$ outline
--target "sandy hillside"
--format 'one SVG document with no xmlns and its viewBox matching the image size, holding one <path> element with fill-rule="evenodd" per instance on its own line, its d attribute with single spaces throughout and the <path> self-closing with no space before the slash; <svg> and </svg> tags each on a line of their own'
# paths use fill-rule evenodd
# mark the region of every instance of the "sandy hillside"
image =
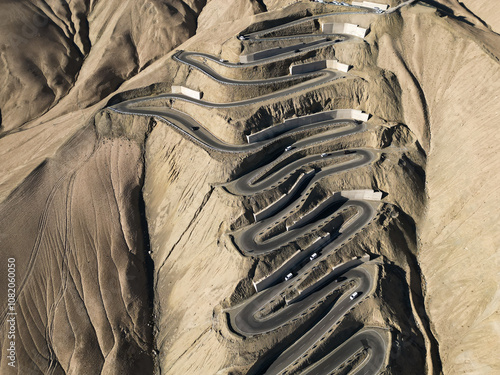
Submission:
<svg viewBox="0 0 500 375">
<path fill-rule="evenodd" d="M 0 150 L 0 258 L 16 258 L 16 369 L 3 354 L 0 363 L 1 374 L 259 374 L 272 367 L 274 361 L 327 314 L 331 302 L 354 286 L 348 283 L 298 317 L 269 332 L 244 336 L 233 326 L 235 313 L 256 296 L 254 284 L 277 271 L 297 253 L 333 231 L 327 223 L 265 255 L 247 255 L 236 238 L 255 224 L 254 214 L 289 193 L 302 174 L 355 160 L 356 154 L 302 165 L 278 184 L 252 195 L 231 193 L 230 183 L 262 166 L 269 166 L 268 175 L 299 159 L 344 150 L 370 150 L 373 160 L 361 166 L 329 175 L 318 181 L 293 213 L 259 234 L 264 240 L 285 235 L 289 226 L 341 191 L 362 190 L 381 192 L 381 200 L 369 202 L 375 214 L 368 224 L 258 313 L 266 319 L 286 309 L 286 301 L 293 300 L 344 262 L 368 254 L 373 261 L 364 266 L 374 285 L 313 348 L 287 368 L 288 374 L 304 373 L 330 352 L 365 328 L 384 333 L 383 374 L 499 374 L 499 273 L 498 155 L 500 140 L 495 128 L 500 119 L 500 18 L 492 1 L 480 0 L 415 2 L 389 14 L 351 14 L 352 8 L 301 1 L 150 0 L 146 1 L 2 2 L 0 13 L 9 15 L 0 22 Z M 284 156 L 284 146 L 322 135 L 326 128 L 311 129 L 278 138 L 261 149 L 234 154 L 203 146 L 192 137 L 157 118 L 114 112 L 110 106 L 132 98 L 150 98 L 140 106 L 180 111 L 227 144 L 244 145 L 247 135 L 296 117 L 338 109 L 359 109 L 370 115 L 363 131 L 302 146 Z M 309 88 L 307 79 L 258 85 L 224 84 L 172 57 L 178 49 L 214 55 L 214 60 L 198 59 L 222 77 L 234 80 L 263 80 L 288 75 L 290 65 L 333 58 L 351 66 L 348 75 Z M 219 59 L 237 63 L 241 54 L 311 41 L 300 34 L 320 34 L 322 22 L 348 22 L 370 29 L 364 40 L 356 38 L 252 66 L 226 67 Z M 240 106 L 212 108 L 192 102 L 155 96 L 170 93 L 172 85 L 183 85 L 203 92 L 203 102 L 223 103 L 249 100 L 283 90 L 289 94 Z M 281 40 L 239 40 L 237 36 L 336 11 L 344 13 L 278 30 Z M 1 288 L 2 318 L 0 350 L 8 351 L 7 288 Z M 369 358 L 369 350 L 361 350 L 333 373 L 346 374 Z M 353 224 L 354 209 L 330 213 L 336 223 Z M 2 269 L 0 283 L 9 284 Z"/>
</svg>

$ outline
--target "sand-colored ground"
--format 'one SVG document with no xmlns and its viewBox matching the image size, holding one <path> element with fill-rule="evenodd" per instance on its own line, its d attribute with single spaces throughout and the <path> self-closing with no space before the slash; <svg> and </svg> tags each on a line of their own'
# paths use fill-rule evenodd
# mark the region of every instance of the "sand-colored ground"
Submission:
<svg viewBox="0 0 500 375">
<path fill-rule="evenodd" d="M 205 52 L 236 62 L 245 45 L 234 37 L 246 29 L 255 29 L 331 9 L 321 4 L 268 1 L 235 0 L 225 7 L 221 1 L 153 1 L 44 3 L 39 7 L 30 2 L 0 4 L 0 13 L 10 15 L 0 26 L 0 83 L 0 120 L 0 259 L 16 257 L 18 292 L 17 351 L 19 367 L 13 373 L 2 355 L 0 372 L 23 374 L 128 374 L 160 372 L 164 374 L 245 374 L 275 346 L 294 337 L 293 332 L 306 326 L 307 318 L 270 334 L 244 340 L 229 329 L 224 311 L 252 295 L 251 278 L 273 271 L 288 254 L 255 259 L 242 256 L 228 234 L 250 223 L 250 212 L 271 202 L 282 192 L 274 191 L 252 199 L 230 195 L 219 186 L 249 169 L 250 159 L 207 152 L 158 120 L 116 114 L 105 109 L 108 102 L 170 91 L 170 84 L 183 84 L 207 92 L 206 100 L 222 102 L 261 95 L 271 88 L 232 89 L 170 59 L 174 48 Z M 497 374 L 500 370 L 496 349 L 499 343 L 499 202 L 497 169 L 500 72 L 500 20 L 494 4 L 483 0 L 441 0 L 430 5 L 418 4 L 379 18 L 354 16 L 350 22 L 371 24 L 366 41 L 341 44 L 306 54 L 302 61 L 333 57 L 352 66 L 350 77 L 282 100 L 217 111 L 180 103 L 173 105 L 193 116 L 205 127 L 227 142 L 243 143 L 243 135 L 291 116 L 338 108 L 358 108 L 373 115 L 367 132 L 321 145 L 325 151 L 361 146 L 376 149 L 379 155 L 372 165 L 324 179 L 315 191 L 318 199 L 342 189 L 376 189 L 386 193 L 374 223 L 324 264 L 330 266 L 367 252 L 379 256 L 378 284 L 373 296 L 348 315 L 330 339 L 335 344 L 357 326 L 372 325 L 391 330 L 392 343 L 386 374 Z M 243 74 L 213 64 L 222 75 L 239 79 L 265 78 L 286 74 L 289 61 L 250 69 Z M 0 349 L 7 348 L 4 324 Z M 262 161 L 269 157 L 264 151 L 256 156 Z M 0 301 L 8 300 L 2 287 Z M 348 14 L 337 18 L 348 23 Z"/>
<path fill-rule="evenodd" d="M 439 343 L 444 373 L 493 374 L 500 371 L 495 349 L 500 341 L 498 326 L 500 300 L 498 295 L 499 235 L 498 226 L 498 182 L 496 176 L 498 147 L 500 139 L 495 129 L 500 115 L 500 105 L 498 100 L 499 64 L 491 55 L 498 57 L 500 50 L 487 50 L 476 42 L 477 35 L 462 34 L 459 40 L 454 32 L 459 22 L 451 17 L 443 19 L 430 18 L 426 10 L 420 7 L 413 12 L 404 13 L 405 25 L 401 32 L 401 49 L 387 38 L 379 49 L 385 53 L 380 58 L 381 65 L 395 72 L 407 91 L 403 93 L 403 101 L 409 108 L 408 114 L 421 113 L 421 120 L 417 122 L 418 116 L 407 116 L 411 128 L 420 133 L 427 152 L 426 181 L 427 200 L 425 218 L 421 226 L 417 226 L 420 243 L 418 256 L 426 283 L 427 307 Z M 500 36 L 492 39 L 500 43 Z M 471 27 L 465 27 L 466 31 L 473 31 Z"/>
</svg>

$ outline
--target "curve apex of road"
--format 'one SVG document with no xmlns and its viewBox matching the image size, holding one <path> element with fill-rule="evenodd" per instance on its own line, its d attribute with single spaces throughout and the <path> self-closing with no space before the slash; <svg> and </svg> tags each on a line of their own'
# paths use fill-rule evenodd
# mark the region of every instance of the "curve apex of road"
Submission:
<svg viewBox="0 0 500 375">
<path fill-rule="evenodd" d="M 290 346 L 254 365 L 248 373 L 285 374 L 312 350 L 317 348 L 351 310 L 371 296 L 377 284 L 378 268 L 376 262 L 367 255 L 339 265 L 304 290 L 297 289 L 298 285 L 310 275 L 322 261 L 331 255 L 373 221 L 382 195 L 373 191 L 357 200 L 339 192 L 324 200 L 281 232 L 272 231 L 279 224 L 287 220 L 308 198 L 316 185 L 326 177 L 368 166 L 376 160 L 378 150 L 360 148 L 301 156 L 269 172 L 269 165 L 263 165 L 224 185 L 226 193 L 247 197 L 260 195 L 283 184 L 307 166 L 324 163 L 328 165 L 301 174 L 291 188 L 278 200 L 254 214 L 254 223 L 232 234 L 235 246 L 246 256 L 258 257 L 279 250 L 300 238 L 322 229 L 329 233 L 313 241 L 309 247 L 300 249 L 279 268 L 254 284 L 257 293 L 242 304 L 228 311 L 232 331 L 243 336 L 263 335 L 300 319 L 319 306 L 323 312 L 315 321 L 305 321 L 311 327 Z M 271 63 L 309 51 L 359 39 L 353 35 L 329 33 L 300 36 L 315 36 L 321 39 L 303 45 L 300 49 L 264 50 L 261 59 L 258 52 L 238 63 L 232 63 L 208 54 L 180 50 L 173 55 L 173 59 L 199 71 L 220 84 L 229 85 L 266 85 L 276 83 L 303 81 L 286 88 L 261 96 L 230 103 L 213 103 L 176 93 L 164 94 L 153 97 L 133 99 L 113 105 L 110 109 L 119 113 L 157 118 L 197 144 L 212 151 L 226 154 L 254 153 L 270 145 L 279 152 L 279 140 L 287 140 L 293 135 L 306 135 L 282 149 L 279 160 L 284 162 L 299 150 L 357 134 L 366 131 L 368 115 L 358 112 L 340 118 L 328 117 L 326 112 L 314 119 L 301 119 L 275 126 L 266 135 L 246 144 L 230 144 L 218 138 L 191 116 L 171 107 L 150 105 L 157 100 L 179 100 L 199 106 L 218 109 L 248 106 L 299 94 L 348 76 L 344 73 L 329 69 L 253 81 L 235 80 L 223 76 L 205 63 L 209 61 L 234 69 Z M 323 358 L 304 370 L 304 374 L 328 374 L 354 357 L 363 357 L 361 363 L 354 369 L 355 373 L 378 374 L 384 366 L 390 344 L 387 331 L 376 327 L 365 327 L 328 353 L 323 347 Z M 239 36 L 243 43 L 249 40 L 255 43 L 278 38 L 264 36 L 275 31 L 336 14 L 330 13 L 305 18 L 272 28 Z M 265 316 L 261 315 L 266 307 L 278 299 L 284 299 L 283 307 Z M 295 297 L 285 299 L 285 291 L 297 290 Z M 375 14 L 375 11 L 366 10 L 352 14 Z M 323 131 L 312 135 L 305 133 L 316 128 Z M 278 40 L 293 39 L 297 36 L 280 36 Z"/>
</svg>

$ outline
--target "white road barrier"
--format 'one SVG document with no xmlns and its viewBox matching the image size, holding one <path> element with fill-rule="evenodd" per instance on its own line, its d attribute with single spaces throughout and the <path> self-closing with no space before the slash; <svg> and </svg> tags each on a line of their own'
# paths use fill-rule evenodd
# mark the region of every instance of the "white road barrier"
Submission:
<svg viewBox="0 0 500 375">
<path fill-rule="evenodd" d="M 381 201 L 382 197 L 382 192 L 378 192 L 370 189 L 364 190 L 356 190 L 336 192 L 331 195 L 324 203 L 330 204 L 343 198 L 355 200 Z M 313 210 L 308 213 L 304 215 L 300 218 L 286 225 L 286 231 L 292 230 L 296 228 L 297 223 L 303 222 L 308 220 L 308 217 L 314 217 L 317 211 Z M 344 227 L 346 223 L 344 223 L 343 226 Z"/>
<path fill-rule="evenodd" d="M 183 94 L 192 98 L 200 100 L 202 97 L 203 93 L 183 86 L 172 86 L 172 93 L 177 94 Z"/>
<path fill-rule="evenodd" d="M 339 265 L 333 267 L 330 273 L 326 275 L 323 279 L 327 279 L 328 284 L 333 277 L 338 277 L 350 269 L 360 266 L 370 261 L 370 254 L 366 254 L 361 257 L 353 257 L 351 260 Z M 322 278 L 315 283 L 308 287 L 303 290 L 298 290 L 298 294 L 294 297 L 290 299 L 285 299 L 285 304 L 290 305 L 302 298 L 302 295 L 307 295 L 313 292 L 318 289 L 322 286 Z"/>
<path fill-rule="evenodd" d="M 271 48 L 244 55 L 240 55 L 240 63 L 249 63 L 269 58 L 277 57 L 284 54 L 291 53 L 299 53 L 317 49 L 322 48 L 326 46 L 336 42 L 331 40 L 321 39 L 321 35 L 317 35 L 318 39 L 308 43 L 301 43 L 289 46 Z"/>
<path fill-rule="evenodd" d="M 389 5 L 380 3 L 365 1 L 359 2 L 361 1 L 354 1 L 353 0 L 352 5 L 357 6 L 375 9 L 386 10 L 389 8 Z"/>
<path fill-rule="evenodd" d="M 248 143 L 252 143 L 275 137 L 276 136 L 283 133 L 301 126 L 330 120 L 349 120 L 368 121 L 369 115 L 360 110 L 350 109 L 338 109 L 336 110 L 319 112 L 315 114 L 303 116 L 295 118 L 287 119 L 282 123 L 246 136 Z"/>
<path fill-rule="evenodd" d="M 349 69 L 349 65 L 341 63 L 336 60 L 321 60 L 319 61 L 310 62 L 308 63 L 291 65 L 289 69 L 291 75 L 296 74 L 301 74 L 320 70 L 328 68 L 338 70 L 346 73 Z"/>
<path fill-rule="evenodd" d="M 239 56 L 241 63 L 249 63 L 253 62 L 267 58 L 273 57 L 282 54 L 292 52 L 302 47 L 302 43 L 297 45 L 294 45 L 286 47 L 279 47 L 267 49 L 248 54 Z"/>
<path fill-rule="evenodd" d="M 276 206 L 280 204 L 281 200 L 282 200 L 288 195 L 286 194 L 282 194 L 282 196 L 268 206 L 264 208 L 260 211 L 258 212 L 254 212 L 253 214 L 255 222 L 261 221 L 262 220 L 269 216 L 271 216 L 267 213 L 272 210 L 274 206 Z"/>
<path fill-rule="evenodd" d="M 338 70 L 344 72 L 348 72 L 350 66 L 347 64 L 340 63 L 338 60 L 327 60 L 327 68 L 332 69 Z"/>
<path fill-rule="evenodd" d="M 382 198 L 382 192 L 378 192 L 373 190 L 367 189 L 366 190 L 362 190 L 342 191 L 341 193 L 342 197 L 355 200 L 363 200 L 380 201 Z"/>
<path fill-rule="evenodd" d="M 358 26 L 358 25 L 347 23 L 322 23 L 322 30 L 323 34 L 345 34 L 352 35 L 357 37 L 364 38 L 367 33 L 367 29 Z"/>
<path fill-rule="evenodd" d="M 282 203 L 283 199 L 287 197 L 287 195 L 293 195 L 299 189 L 301 184 L 304 177 L 307 178 L 307 176 L 314 172 L 314 169 L 309 171 L 301 174 L 297 179 L 293 185 L 289 190 L 287 194 L 283 194 L 280 198 L 268 206 L 264 208 L 260 211 L 253 214 L 255 221 L 260 221 L 274 214 L 279 211 L 282 207 Z"/>
</svg>

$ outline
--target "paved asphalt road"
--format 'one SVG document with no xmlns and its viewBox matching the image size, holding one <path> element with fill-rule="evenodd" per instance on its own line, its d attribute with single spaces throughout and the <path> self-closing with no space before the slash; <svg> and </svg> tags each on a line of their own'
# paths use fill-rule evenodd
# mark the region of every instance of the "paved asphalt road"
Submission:
<svg viewBox="0 0 500 375">
<path fill-rule="evenodd" d="M 355 369 L 353 374 L 366 375 L 370 375 L 377 374 L 381 369 L 385 360 L 385 356 L 379 354 L 385 352 L 386 348 L 384 337 L 384 332 L 379 329 L 369 328 L 357 333 L 325 357 L 319 362 L 304 371 L 301 375 L 327 375 L 331 374 L 332 370 L 337 368 L 345 362 L 354 354 L 364 349 L 368 351 L 368 358 L 364 360 L 362 366 Z"/>
<path fill-rule="evenodd" d="M 167 94 L 159 95 L 153 98 L 141 98 L 125 101 L 109 108 L 121 113 L 152 115 L 152 112 L 145 113 L 144 108 L 140 108 L 140 104 L 148 101 L 160 99 L 173 99 L 189 101 L 200 105 L 215 108 L 224 108 L 242 106 L 258 103 L 263 101 L 275 99 L 315 87 L 346 76 L 340 72 L 327 69 L 316 72 L 279 77 L 264 80 L 244 81 L 230 79 L 222 76 L 198 59 L 209 59 L 223 65 L 231 67 L 240 67 L 268 63 L 275 58 L 279 60 L 283 58 L 300 54 L 305 51 L 317 49 L 332 44 L 360 39 L 349 35 L 342 35 L 343 40 L 327 40 L 331 36 L 337 36 L 340 34 L 314 34 L 315 37 L 321 38 L 321 40 L 312 42 L 312 45 L 307 44 L 298 52 L 291 52 L 249 63 L 237 64 L 223 61 L 211 55 L 195 52 L 177 51 L 172 58 L 201 71 L 220 83 L 236 85 L 248 84 L 259 85 L 310 78 L 306 81 L 289 88 L 277 91 L 267 95 L 241 101 L 228 103 L 212 103 L 187 97 L 181 94 Z M 261 35 L 268 33 L 273 30 L 287 28 L 310 20 L 329 16 L 336 13 L 324 14 L 290 22 L 271 29 L 253 33 L 247 36 L 252 40 L 259 40 Z M 156 108 L 156 116 L 160 117 L 167 114 L 160 108 Z M 290 39 L 295 37 L 281 37 L 277 39 Z"/>
<path fill-rule="evenodd" d="M 273 314 L 271 318 L 260 320 L 255 317 L 256 313 L 268 303 L 279 296 L 279 294 L 296 282 L 297 280 L 291 279 L 266 290 L 261 293 L 236 314 L 233 319 L 235 329 L 240 333 L 247 336 L 268 332 L 277 328 L 298 317 L 311 306 L 327 296 L 344 284 L 354 280 L 357 285 L 351 292 L 357 291 L 364 296 L 372 289 L 373 283 L 372 277 L 368 272 L 361 268 L 357 268 L 349 271 L 342 275 L 346 280 L 339 282 L 332 280 L 327 284 L 296 302 L 283 308 L 277 313 Z M 362 298 L 357 298 L 352 301 L 345 295 L 338 301 L 331 301 L 332 307 L 329 312 L 315 327 L 320 330 L 313 335 L 318 336 L 315 341 L 311 341 L 311 346 L 325 333 L 351 308 L 359 302 Z M 298 358 L 302 353 L 295 357 Z"/>
<path fill-rule="evenodd" d="M 252 225 L 246 230 L 235 238 L 236 243 L 240 249 L 247 255 L 260 255 L 272 252 L 289 243 L 303 236 L 327 221 L 333 220 L 335 217 L 333 211 L 326 219 L 322 217 L 320 220 L 309 222 L 301 227 L 283 233 L 272 237 L 264 241 L 255 240 L 257 236 L 273 226 L 273 223 L 282 222 L 287 212 L 280 212 L 279 214 Z M 357 210 L 358 214 L 356 218 L 345 230 L 342 234 L 345 236 L 358 231 L 374 217 L 372 205 L 362 201 L 349 200 L 339 208 L 346 209 L 349 207 L 353 207 Z M 320 204 L 315 211 L 320 213 L 323 208 Z M 296 200 L 300 203 L 301 197 Z M 289 206 L 295 206 L 294 202 Z"/>
<path fill-rule="evenodd" d="M 293 363 L 334 328 L 337 322 L 372 290 L 374 279 L 365 266 L 348 270 L 343 276 L 357 285 L 351 291 L 359 291 L 361 296 L 351 301 L 346 293 L 336 300 L 326 297 L 342 285 L 331 274 L 328 280 L 285 307 L 268 319 L 260 320 L 254 316 L 257 312 L 307 274 L 327 253 L 336 249 L 366 225 L 374 217 L 375 209 L 368 202 L 351 200 L 343 203 L 342 209 L 349 206 L 357 208 L 358 214 L 338 236 L 325 245 L 319 258 L 306 264 L 292 280 L 284 281 L 280 272 L 274 273 L 273 285 L 245 303 L 242 307 L 230 313 L 234 330 L 244 335 L 252 335 L 271 331 L 297 318 L 316 303 L 330 303 L 329 310 L 310 330 L 291 346 L 279 355 L 264 374 L 277 374 Z M 302 139 L 292 144 L 297 150 L 336 138 L 364 131 L 365 125 L 352 120 L 332 121 L 306 125 L 282 134 L 275 138 L 250 144 L 236 145 L 226 143 L 217 138 L 191 117 L 173 108 L 142 106 L 148 101 L 160 99 L 183 100 L 202 106 L 214 108 L 224 108 L 250 105 L 269 100 L 278 99 L 322 85 L 345 76 L 337 72 L 330 70 L 255 81 L 238 81 L 223 77 L 200 60 L 209 59 L 224 65 L 233 67 L 266 63 L 274 59 L 281 59 L 297 52 L 281 54 L 251 64 L 233 64 L 221 61 L 207 54 L 179 51 L 174 58 L 199 70 L 223 84 L 243 85 L 256 84 L 260 85 L 300 79 L 304 81 L 291 87 L 258 97 L 230 103 L 211 103 L 190 98 L 180 94 L 165 94 L 152 98 L 142 98 L 130 100 L 114 105 L 110 109 L 120 113 L 158 118 L 204 147 L 222 152 L 235 153 L 257 151 L 269 143 L 312 128 L 328 126 L 328 131 Z M 246 228 L 235 241 L 246 252 L 255 255 L 272 251 L 312 230 L 325 219 L 334 220 L 333 216 L 319 218 L 314 214 L 309 214 L 291 230 L 265 241 L 257 241 L 256 237 L 273 224 L 280 221 L 305 198 L 314 183 L 329 175 L 369 164 L 374 160 L 373 152 L 366 149 L 356 149 L 352 159 L 339 165 L 326 167 L 304 177 L 303 185 L 298 186 L 302 192 L 297 198 L 293 193 L 281 202 L 276 212 L 269 217 Z M 307 374 L 326 374 L 340 365 L 360 349 L 367 349 L 369 354 L 357 372 L 364 374 L 377 374 L 385 361 L 386 344 L 377 329 L 363 329 L 312 367 L 305 370 Z M 233 194 L 250 195 L 259 193 L 281 182 L 300 168 L 310 164 L 343 156 L 344 152 L 333 152 L 326 156 L 314 155 L 302 157 L 260 180 L 264 169 L 257 169 L 226 187 Z M 322 15 L 295 21 L 265 31 L 249 34 L 248 38 L 255 41 L 263 38 L 265 34 L 299 23 L 326 16 Z M 305 48 L 318 48 L 327 43 L 333 44 L 339 41 L 330 41 L 325 38 L 305 45 Z M 314 210 L 319 214 L 337 203 L 328 201 Z M 291 154 L 283 151 L 282 158 L 287 159 Z M 271 39 L 296 38 L 296 36 L 272 38 Z M 309 255 L 306 250 L 302 256 Z"/>
<path fill-rule="evenodd" d="M 370 274 L 362 268 L 348 271 L 344 276 L 349 279 L 354 278 L 360 283 L 355 290 L 361 293 L 358 299 L 351 300 L 346 296 L 338 301 L 322 319 L 304 335 L 278 357 L 266 371 L 264 375 L 274 375 L 278 374 L 304 355 L 307 351 L 315 345 L 321 343 L 321 338 L 330 331 L 343 316 L 360 301 L 362 296 L 371 290 L 372 282 L 372 278 Z M 352 337 L 348 340 L 336 351 L 335 355 L 330 355 L 324 358 L 322 362 L 314 369 L 308 369 L 304 372 L 316 375 L 323 374 L 327 374 L 350 358 L 355 352 L 361 348 L 367 348 L 369 344 L 363 343 L 363 338 L 370 338 L 372 354 L 369 359 L 364 362 L 362 368 L 358 368 L 358 371 L 363 371 L 369 369 L 369 374 L 377 374 L 380 370 L 384 362 L 386 345 L 384 340 L 378 335 L 369 334 L 370 330 L 363 330 L 361 337 Z"/>
<path fill-rule="evenodd" d="M 275 185 L 280 181 L 302 167 L 313 164 L 319 161 L 329 160 L 344 156 L 344 151 L 338 151 L 329 153 L 324 157 L 317 155 L 308 156 L 291 162 L 284 167 L 278 172 L 260 179 L 261 175 L 265 174 L 268 167 L 267 165 L 259 168 L 241 177 L 225 186 L 227 190 L 236 195 L 253 195 Z M 298 150 L 338 138 L 358 133 L 365 130 L 365 125 L 355 123 L 352 121 L 340 120 L 342 121 L 331 121 L 329 125 L 347 124 L 351 126 L 344 126 L 340 129 L 335 127 L 330 131 L 324 132 L 320 134 L 305 138 L 292 144 L 293 150 L 283 152 L 283 157 L 291 156 Z M 362 156 L 348 163 L 350 167 L 343 167 L 341 168 L 333 167 L 334 171 L 325 172 L 324 174 L 328 174 L 335 173 L 340 170 L 355 168 L 371 162 L 373 158 L 373 154 L 367 150 L 359 149 L 355 151 L 357 156 Z M 302 130 L 312 127 L 318 127 L 323 125 L 319 123 L 301 127 Z"/>
<path fill-rule="evenodd" d="M 348 200 L 341 208 L 354 207 L 358 210 L 358 214 L 351 224 L 339 232 L 331 235 L 330 241 L 325 241 L 322 248 L 318 249 L 314 244 L 297 253 L 282 266 L 278 270 L 258 282 L 269 287 L 282 282 L 287 274 L 292 271 L 296 273 L 300 272 L 299 276 L 307 273 L 329 254 L 335 251 L 352 238 L 357 233 L 362 229 L 372 220 L 376 213 L 372 205 L 364 201 L 360 201 Z M 309 257 L 314 253 L 318 253 L 318 257 L 313 261 L 309 261 Z M 334 218 L 334 225 L 336 223 Z"/>
</svg>

